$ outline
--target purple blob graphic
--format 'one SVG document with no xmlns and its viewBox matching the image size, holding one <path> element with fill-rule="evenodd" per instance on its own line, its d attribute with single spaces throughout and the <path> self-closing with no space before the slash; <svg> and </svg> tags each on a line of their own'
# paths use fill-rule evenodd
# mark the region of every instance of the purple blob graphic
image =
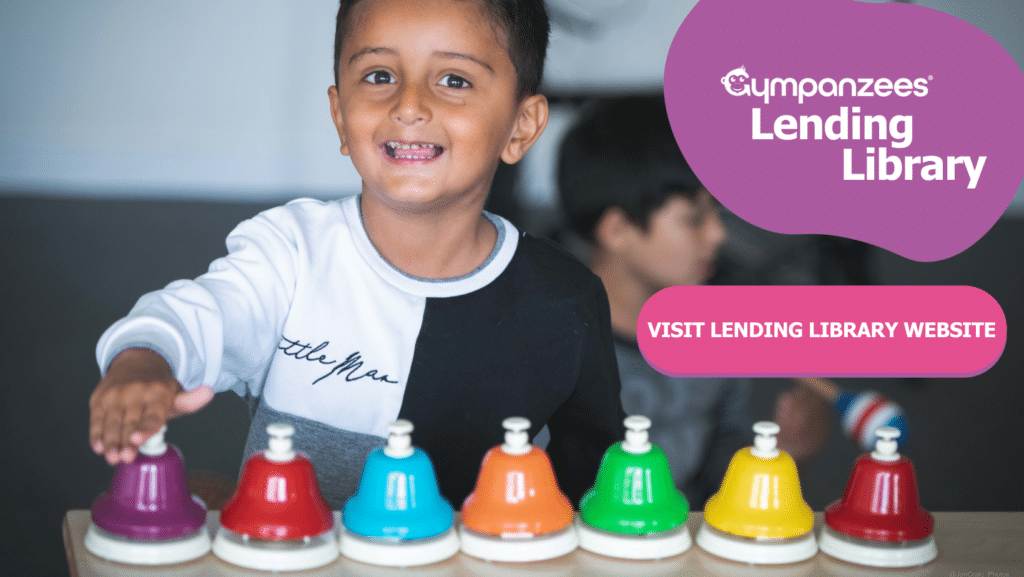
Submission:
<svg viewBox="0 0 1024 577">
<path fill-rule="evenodd" d="M 670 48 L 665 71 L 665 94 L 670 120 L 680 148 L 708 190 L 738 216 L 762 228 L 786 234 L 829 234 L 868 242 L 916 261 L 936 261 L 959 254 L 986 233 L 1008 206 L 1024 176 L 1024 75 L 1009 54 L 988 35 L 960 19 L 928 8 L 898 3 L 872 4 L 848 0 L 701 0 L 684 20 Z"/>
</svg>

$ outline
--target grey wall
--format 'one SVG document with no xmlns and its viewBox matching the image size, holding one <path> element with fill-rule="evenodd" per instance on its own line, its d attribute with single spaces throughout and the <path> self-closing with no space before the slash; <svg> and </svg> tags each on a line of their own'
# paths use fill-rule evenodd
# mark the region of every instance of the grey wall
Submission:
<svg viewBox="0 0 1024 577">
<path fill-rule="evenodd" d="M 331 62 L 335 0 L 278 1 L 272 0 L 187 0 L 168 2 L 35 0 L 31 2 L 4 2 L 0 12 L 0 187 L 15 187 L 45 195 L 62 194 L 108 197 L 194 197 L 238 200 L 283 200 L 297 196 L 331 196 L 358 191 L 359 177 L 338 151 L 337 137 L 329 120 L 326 89 L 332 83 Z M 677 28 L 697 0 L 549 0 L 554 28 L 543 90 L 557 95 L 648 90 L 660 87 L 668 48 Z M 1020 64 L 1024 62 L 1024 4 L 1016 0 L 917 0 L 917 4 L 955 14 L 992 35 Z M 530 172 L 524 189 L 533 204 L 550 205 L 553 191 L 540 170 Z M 534 163 L 549 164 L 553 147 L 540 143 Z M 1010 210 L 1024 213 L 1024 195 L 1019 192 Z M 557 142 L 557 130 L 544 136 L 545 141 Z"/>
</svg>

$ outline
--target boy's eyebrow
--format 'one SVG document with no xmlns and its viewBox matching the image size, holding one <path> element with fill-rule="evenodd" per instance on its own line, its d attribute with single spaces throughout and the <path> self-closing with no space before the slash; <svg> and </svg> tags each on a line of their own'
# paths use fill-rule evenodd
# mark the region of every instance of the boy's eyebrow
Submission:
<svg viewBox="0 0 1024 577">
<path fill-rule="evenodd" d="M 493 74 L 495 72 L 493 67 L 486 62 L 472 55 L 463 53 L 444 51 L 435 51 L 432 55 L 444 58 L 450 58 L 466 60 L 473 62 L 485 68 Z M 351 65 L 354 61 L 363 56 L 369 54 L 380 54 L 397 55 L 397 51 L 391 48 L 383 47 L 364 47 L 353 54 L 347 63 Z"/>
<path fill-rule="evenodd" d="M 396 51 L 390 48 L 382 47 L 364 47 L 353 54 L 347 63 L 350 65 L 358 58 L 368 54 L 378 54 L 383 53 L 393 55 L 397 54 Z"/>
<path fill-rule="evenodd" d="M 440 51 L 435 51 L 434 55 L 446 58 L 451 58 L 468 60 L 474 62 L 490 71 L 491 73 L 495 73 L 493 67 L 486 62 L 468 54 L 454 52 Z"/>
</svg>

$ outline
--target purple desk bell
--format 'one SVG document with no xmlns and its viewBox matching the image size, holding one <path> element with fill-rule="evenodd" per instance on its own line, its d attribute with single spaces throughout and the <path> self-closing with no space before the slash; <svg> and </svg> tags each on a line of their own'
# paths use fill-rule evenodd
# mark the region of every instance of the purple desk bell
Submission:
<svg viewBox="0 0 1024 577">
<path fill-rule="evenodd" d="M 182 457 L 178 449 L 164 442 L 165 426 L 140 447 L 139 454 L 133 462 L 120 464 L 115 471 L 109 490 L 95 500 L 91 510 L 92 521 L 85 536 L 85 546 L 93 554 L 112 561 L 142 565 L 159 565 L 185 562 L 202 556 L 210 550 L 211 540 L 205 526 L 206 510 L 202 502 L 189 493 Z"/>
</svg>

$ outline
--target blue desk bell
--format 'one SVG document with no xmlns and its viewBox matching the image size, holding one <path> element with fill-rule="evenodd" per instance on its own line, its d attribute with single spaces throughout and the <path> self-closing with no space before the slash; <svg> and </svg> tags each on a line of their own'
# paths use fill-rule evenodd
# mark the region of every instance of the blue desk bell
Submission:
<svg viewBox="0 0 1024 577">
<path fill-rule="evenodd" d="M 341 541 L 341 551 L 344 556 L 366 563 L 391 566 L 413 566 L 438 562 L 455 554 L 459 549 L 459 542 L 453 527 L 454 511 L 449 502 L 441 495 L 430 459 L 423 450 L 412 446 L 410 435 L 414 427 L 408 420 L 399 420 L 389 425 L 389 438 L 386 446 L 377 448 L 367 458 L 356 494 L 347 501 L 342 510 L 343 531 Z"/>
</svg>

